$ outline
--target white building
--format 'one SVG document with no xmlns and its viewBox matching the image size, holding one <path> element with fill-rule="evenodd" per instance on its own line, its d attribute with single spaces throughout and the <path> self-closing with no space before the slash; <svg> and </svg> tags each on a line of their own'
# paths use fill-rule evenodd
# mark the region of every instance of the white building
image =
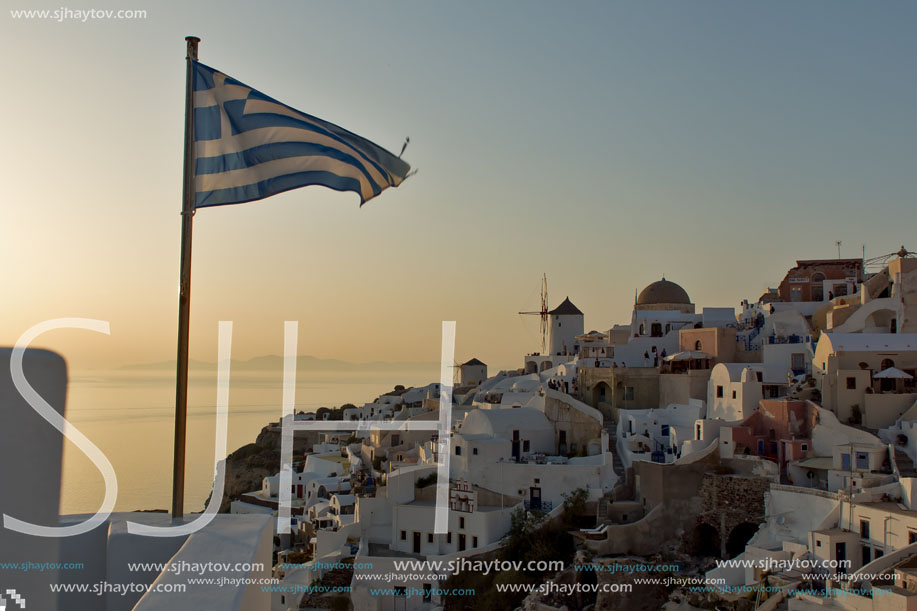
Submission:
<svg viewBox="0 0 917 611">
<path fill-rule="evenodd" d="M 760 400 L 778 398 L 786 395 L 788 387 L 787 370 L 758 363 L 718 363 L 713 367 L 708 385 L 707 402 L 707 418 L 729 421 L 741 421 L 751 415 L 757 408 Z"/>
<path fill-rule="evenodd" d="M 822 396 L 822 404 L 836 413 L 841 421 L 857 421 L 873 428 L 885 428 L 892 424 L 917 401 L 913 378 L 917 373 L 917 333 L 850 333 L 823 333 L 819 339 L 813 362 L 813 374 L 819 384 Z M 911 379 L 878 378 L 877 374 L 893 368 L 901 371 Z"/>
</svg>

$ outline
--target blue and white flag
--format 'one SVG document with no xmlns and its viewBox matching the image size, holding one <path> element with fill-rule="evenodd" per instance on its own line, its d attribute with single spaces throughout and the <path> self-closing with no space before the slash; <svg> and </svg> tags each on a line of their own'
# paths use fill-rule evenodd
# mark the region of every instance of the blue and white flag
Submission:
<svg viewBox="0 0 917 611">
<path fill-rule="evenodd" d="M 311 185 L 320 185 L 340 191 L 354 191 L 360 195 L 361 205 L 390 186 L 398 186 L 410 172 L 410 165 L 386 150 L 363 138 L 337 126 L 289 107 L 199 62 L 193 62 L 193 133 L 194 208 L 242 203 L 265 198 L 288 190 Z"/>
</svg>

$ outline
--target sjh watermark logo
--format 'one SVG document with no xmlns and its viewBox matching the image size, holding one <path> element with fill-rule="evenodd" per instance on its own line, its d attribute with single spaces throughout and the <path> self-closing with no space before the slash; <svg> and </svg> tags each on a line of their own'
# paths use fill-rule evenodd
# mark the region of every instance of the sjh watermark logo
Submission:
<svg viewBox="0 0 917 611">
<path fill-rule="evenodd" d="M 448 531 L 451 439 L 452 383 L 456 321 L 442 321 L 442 337 L 439 392 L 439 419 L 432 421 L 395 420 L 389 421 L 296 421 L 294 415 L 296 374 L 297 370 L 298 321 L 284 321 L 282 429 L 277 534 L 291 533 L 293 440 L 295 430 L 363 432 L 376 430 L 403 431 L 428 431 L 435 435 L 437 475 L 433 533 L 444 534 Z M 114 468 L 106 455 L 91 441 L 51 406 L 27 381 L 23 368 L 24 354 L 34 339 L 46 332 L 57 329 L 84 329 L 110 335 L 109 321 L 79 318 L 59 318 L 36 324 L 20 336 L 13 349 L 10 361 L 10 375 L 16 389 L 34 411 L 80 449 L 94 464 L 105 481 L 105 494 L 100 509 L 83 522 L 61 526 L 47 526 L 30 523 L 2 512 L 2 528 L 38 537 L 68 537 L 86 533 L 104 523 L 113 512 L 117 496 L 118 484 Z M 127 521 L 127 531 L 134 536 L 169 537 L 189 535 L 207 526 L 217 513 L 224 494 L 228 430 L 232 321 L 220 321 L 218 325 L 218 359 L 214 464 L 215 478 L 210 500 L 203 512 L 194 518 L 173 526 L 163 527 Z M 5 603 L 1 603 L 0 611 L 6 611 Z"/>
<path fill-rule="evenodd" d="M 8 602 L 17 605 L 22 609 L 26 609 L 26 601 L 24 597 L 19 594 L 13 589 L 6 589 L 4 593 L 0 593 L 0 611 L 7 611 L 8 607 Z M 11 607 L 13 610 L 15 607 Z"/>
</svg>

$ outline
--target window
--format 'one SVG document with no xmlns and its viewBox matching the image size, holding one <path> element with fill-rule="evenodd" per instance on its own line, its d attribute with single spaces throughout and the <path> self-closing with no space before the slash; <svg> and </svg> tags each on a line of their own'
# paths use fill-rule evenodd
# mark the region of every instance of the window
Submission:
<svg viewBox="0 0 917 611">
<path fill-rule="evenodd" d="M 661 425 L 660 434 L 661 436 L 666 437 L 670 435 L 670 429 L 669 425 Z"/>
<path fill-rule="evenodd" d="M 871 560 L 871 548 L 867 546 L 862 546 L 862 564 L 864 565 L 868 564 Z"/>
<path fill-rule="evenodd" d="M 428 543 L 433 543 L 433 533 L 428 533 L 427 539 Z"/>
<path fill-rule="evenodd" d="M 822 545 L 822 541 L 820 540 L 816 540 L 816 547 L 821 547 Z"/>
<path fill-rule="evenodd" d="M 407 597 L 406 589 L 406 586 L 394 586 L 394 592 L 395 596 Z"/>
<path fill-rule="evenodd" d="M 695 351 L 702 351 L 703 349 L 703 345 L 701 340 L 697 340 L 695 343 L 695 348 L 694 346 Z"/>
<path fill-rule="evenodd" d="M 476 447 L 474 447 L 472 451 L 473 455 L 478 455 L 478 448 Z"/>
<path fill-rule="evenodd" d="M 856 452 L 856 469 L 869 470 L 869 455 L 865 452 Z"/>
<path fill-rule="evenodd" d="M 478 537 L 476 536 L 475 535 L 472 539 L 472 547 L 474 548 L 478 547 Z"/>
<path fill-rule="evenodd" d="M 724 396 L 724 387 L 721 385 L 717 385 L 716 388 L 716 397 L 719 398 L 723 398 Z"/>
<path fill-rule="evenodd" d="M 917 543 L 917 532 L 908 530 L 908 543 L 909 545 L 915 543 Z"/>
<path fill-rule="evenodd" d="M 882 557 L 884 555 L 884 551 L 878 548 L 874 550 L 874 559 L 878 559 Z"/>
<path fill-rule="evenodd" d="M 630 386 L 626 386 L 628 387 L 625 387 L 625 397 L 624 397 L 626 401 L 634 400 L 634 387 Z"/>
<path fill-rule="evenodd" d="M 808 451 L 808 444 L 804 443 L 802 444 L 801 445 L 801 451 L 805 452 Z"/>
<path fill-rule="evenodd" d="M 423 599 L 428 601 L 431 599 L 432 591 L 432 585 L 428 583 L 423 583 Z"/>
<path fill-rule="evenodd" d="M 696 440 L 701 440 L 702 438 L 702 425 L 697 423 L 696 428 Z"/>
<path fill-rule="evenodd" d="M 393 434 L 391 437 L 391 446 L 394 447 L 399 445 L 400 443 L 400 436 L 397 434 Z"/>
<path fill-rule="evenodd" d="M 450 531 L 448 531 L 446 540 L 447 544 L 451 544 L 452 542 L 452 532 Z"/>
<path fill-rule="evenodd" d="M 523 443 L 523 452 L 529 452 L 530 450 L 530 441 L 528 440 L 524 440 Z"/>
<path fill-rule="evenodd" d="M 465 527 L 465 518 L 463 517 L 459 517 L 459 527 L 460 529 L 464 529 Z"/>
<path fill-rule="evenodd" d="M 461 446 L 456 445 L 455 450 L 455 454 L 456 456 L 460 456 L 461 454 Z"/>
<path fill-rule="evenodd" d="M 759 383 L 763 382 L 763 373 L 760 371 L 755 371 L 756 379 Z"/>
<path fill-rule="evenodd" d="M 738 391 L 734 390 L 732 392 L 732 399 L 736 399 L 737 397 L 737 392 Z"/>
<path fill-rule="evenodd" d="M 400 533 L 400 539 L 403 541 L 407 540 L 406 539 L 406 532 L 405 530 L 401 530 Z"/>
<path fill-rule="evenodd" d="M 868 539 L 870 535 L 870 530 L 869 528 L 870 524 L 868 520 L 864 520 L 860 519 L 860 534 L 863 539 Z"/>
<path fill-rule="evenodd" d="M 846 389 L 849 390 L 855 390 L 856 388 L 856 378 L 851 376 L 847 376 L 849 377 L 846 377 Z"/>
</svg>

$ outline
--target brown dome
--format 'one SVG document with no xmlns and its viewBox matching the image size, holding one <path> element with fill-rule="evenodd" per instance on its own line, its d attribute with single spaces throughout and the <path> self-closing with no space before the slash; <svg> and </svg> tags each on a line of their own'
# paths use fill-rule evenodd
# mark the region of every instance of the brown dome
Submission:
<svg viewBox="0 0 917 611">
<path fill-rule="evenodd" d="M 659 281 L 653 282 L 641 291 L 636 302 L 637 305 L 673 304 L 690 304 L 691 302 L 689 297 L 685 290 L 678 284 L 668 281 L 664 277 Z"/>
</svg>

